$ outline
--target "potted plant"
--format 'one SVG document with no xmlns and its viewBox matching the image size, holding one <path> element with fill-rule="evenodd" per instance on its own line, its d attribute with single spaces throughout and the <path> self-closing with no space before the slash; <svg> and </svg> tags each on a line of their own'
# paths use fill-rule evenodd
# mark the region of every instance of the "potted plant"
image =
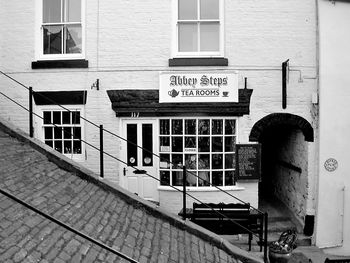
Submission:
<svg viewBox="0 0 350 263">
<path fill-rule="evenodd" d="M 287 263 L 291 257 L 292 253 L 292 251 L 296 246 L 297 235 L 295 230 L 288 230 L 283 232 L 280 236 L 279 240 L 277 241 L 272 242 L 269 246 L 269 257 L 270 263 Z"/>
</svg>

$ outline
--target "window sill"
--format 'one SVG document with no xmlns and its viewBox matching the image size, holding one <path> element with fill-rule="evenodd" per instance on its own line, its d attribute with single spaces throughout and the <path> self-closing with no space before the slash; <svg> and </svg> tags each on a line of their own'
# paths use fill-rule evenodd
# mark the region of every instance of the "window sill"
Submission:
<svg viewBox="0 0 350 263">
<path fill-rule="evenodd" d="M 173 59 L 169 59 L 169 67 L 184 66 L 228 66 L 228 59 L 226 58 L 171 58 Z"/>
<path fill-rule="evenodd" d="M 220 190 L 214 187 L 186 187 L 186 191 L 191 192 L 221 192 Z M 230 186 L 220 187 L 221 190 L 228 191 L 240 191 L 245 190 L 245 187 L 237 186 L 237 185 L 235 186 Z M 167 186 L 158 186 L 158 190 L 161 191 L 174 191 L 178 192 L 178 191 L 171 187 Z M 183 190 L 183 188 L 182 186 L 178 186 L 174 188 L 176 188 L 181 191 Z"/>
<path fill-rule="evenodd" d="M 43 60 L 33 61 L 31 67 L 32 65 L 32 69 L 44 69 L 63 68 L 88 68 L 88 60 L 80 59 L 75 60 L 71 59 L 73 60 Z"/>
</svg>

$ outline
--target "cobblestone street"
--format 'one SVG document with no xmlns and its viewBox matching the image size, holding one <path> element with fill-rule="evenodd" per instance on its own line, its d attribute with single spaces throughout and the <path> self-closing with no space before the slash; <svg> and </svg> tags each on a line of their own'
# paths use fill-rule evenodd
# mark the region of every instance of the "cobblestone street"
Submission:
<svg viewBox="0 0 350 263">
<path fill-rule="evenodd" d="M 0 188 L 27 202 L 36 208 L 47 213 L 55 218 L 64 222 L 70 226 L 141 262 L 240 262 L 225 252 L 198 237 L 172 225 L 164 219 L 155 217 L 144 209 L 132 206 L 114 193 L 105 190 L 91 182 L 86 181 L 72 173 L 63 170 L 27 144 L 18 141 L 0 130 Z M 4 196 L 0 194 L 0 262 L 39 262 L 43 263 L 48 262 L 60 263 L 65 262 L 128 262 L 76 235 Z"/>
</svg>

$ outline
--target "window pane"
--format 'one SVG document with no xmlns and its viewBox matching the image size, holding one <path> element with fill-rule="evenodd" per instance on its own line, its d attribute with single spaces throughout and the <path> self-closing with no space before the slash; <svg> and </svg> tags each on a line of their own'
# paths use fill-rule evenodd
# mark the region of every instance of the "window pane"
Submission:
<svg viewBox="0 0 350 263">
<path fill-rule="evenodd" d="M 183 172 L 181 171 L 173 171 L 172 174 L 172 182 L 174 186 L 182 186 L 183 184 Z"/>
<path fill-rule="evenodd" d="M 44 0 L 43 3 L 43 21 L 44 23 L 61 22 L 61 0 Z"/>
<path fill-rule="evenodd" d="M 66 12 L 67 21 L 70 22 L 80 22 L 81 20 L 81 0 L 68 0 L 68 7 Z"/>
<path fill-rule="evenodd" d="M 220 38 L 220 28 L 219 23 L 201 23 L 200 28 L 200 51 L 219 51 L 220 47 L 219 48 Z"/>
<path fill-rule="evenodd" d="M 210 186 L 210 172 L 208 171 L 201 171 L 199 172 L 198 173 L 198 185 L 201 186 Z"/>
<path fill-rule="evenodd" d="M 183 152 L 183 138 L 181 137 L 173 137 L 172 140 L 172 151 L 175 152 Z"/>
<path fill-rule="evenodd" d="M 223 124 L 223 120 L 212 120 L 212 134 L 222 134 L 223 130 L 222 128 Z"/>
<path fill-rule="evenodd" d="M 223 150 L 223 138 L 221 137 L 212 137 L 212 151 L 215 152 L 222 152 Z"/>
<path fill-rule="evenodd" d="M 223 186 L 223 174 L 220 170 L 220 172 L 213 172 L 212 175 L 212 184 L 218 186 Z"/>
<path fill-rule="evenodd" d="M 235 150 L 235 137 L 231 136 L 233 137 L 230 137 L 226 136 L 225 139 L 225 152 L 234 152 Z"/>
<path fill-rule="evenodd" d="M 185 134 L 189 134 L 194 135 L 196 134 L 196 120 L 194 119 L 189 119 L 185 120 Z"/>
<path fill-rule="evenodd" d="M 138 150 L 137 143 L 137 125 L 135 124 L 127 124 L 127 165 L 130 166 L 134 166 L 138 165 L 137 154 L 137 148 Z"/>
<path fill-rule="evenodd" d="M 185 163 L 186 169 L 191 170 L 196 170 L 197 168 L 197 156 L 194 154 L 186 154 L 185 157 Z"/>
<path fill-rule="evenodd" d="M 168 137 L 162 136 L 160 138 L 160 151 L 163 152 L 169 152 L 170 150 L 170 138 L 167 136 Z"/>
<path fill-rule="evenodd" d="M 231 169 L 235 167 L 235 155 L 233 154 L 226 154 L 225 157 L 225 168 L 227 169 Z"/>
<path fill-rule="evenodd" d="M 210 121 L 208 120 L 199 120 L 198 125 L 198 134 L 209 135 L 210 131 Z"/>
<path fill-rule="evenodd" d="M 45 127 L 44 130 L 44 134 L 45 132 L 44 137 L 46 139 L 52 139 L 53 137 L 53 128 L 51 127 Z"/>
<path fill-rule="evenodd" d="M 55 150 L 61 153 L 62 153 L 62 141 L 57 141 L 53 142 L 55 143 Z"/>
<path fill-rule="evenodd" d="M 43 48 L 44 54 L 61 54 L 62 52 L 62 26 L 43 26 Z"/>
<path fill-rule="evenodd" d="M 192 52 L 197 51 L 198 40 L 197 25 L 196 23 L 189 23 L 183 24 L 185 23 L 179 23 L 178 26 L 178 30 L 179 34 L 178 41 L 179 51 L 182 52 Z"/>
<path fill-rule="evenodd" d="M 234 171 L 229 171 L 225 172 L 225 186 L 235 185 L 234 184 Z"/>
<path fill-rule="evenodd" d="M 198 169 L 201 170 L 206 169 L 210 169 L 210 155 L 208 154 L 202 154 L 198 155 L 199 160 L 198 161 Z"/>
<path fill-rule="evenodd" d="M 44 123 L 45 124 L 51 124 L 51 112 L 48 111 L 44 111 L 43 115 Z"/>
<path fill-rule="evenodd" d="M 172 120 L 172 134 L 176 134 L 179 135 L 183 134 L 183 124 L 182 119 L 178 120 Z"/>
<path fill-rule="evenodd" d="M 195 171 L 187 171 L 186 176 L 186 185 L 189 186 L 197 186 L 197 172 Z"/>
<path fill-rule="evenodd" d="M 62 128 L 60 127 L 54 127 L 54 139 L 62 139 Z"/>
<path fill-rule="evenodd" d="M 212 157 L 212 168 L 215 169 L 222 169 L 223 167 L 223 155 L 221 154 L 213 154 Z"/>
<path fill-rule="evenodd" d="M 63 124 L 69 124 L 71 123 L 70 116 L 70 112 L 66 111 L 64 112 L 62 112 L 62 120 Z"/>
<path fill-rule="evenodd" d="M 143 166 L 153 166 L 153 129 L 152 124 L 142 124 L 142 150 Z"/>
<path fill-rule="evenodd" d="M 82 146 L 81 145 L 81 141 L 73 141 L 73 153 L 76 154 L 81 154 L 81 150 Z"/>
<path fill-rule="evenodd" d="M 71 138 L 73 134 L 72 133 L 71 127 L 64 127 L 63 130 L 63 135 L 65 139 L 67 139 Z"/>
<path fill-rule="evenodd" d="M 80 25 L 70 25 L 66 27 L 65 35 L 66 47 L 65 53 L 69 54 L 72 53 L 81 53 L 82 51 L 82 30 Z"/>
<path fill-rule="evenodd" d="M 201 152 L 209 152 L 210 150 L 210 138 L 208 137 L 199 137 L 198 140 L 198 151 Z"/>
<path fill-rule="evenodd" d="M 196 137 L 185 137 L 185 148 L 196 148 Z"/>
<path fill-rule="evenodd" d="M 61 124 L 61 112 L 59 111 L 54 111 L 53 114 L 53 123 L 56 124 Z"/>
<path fill-rule="evenodd" d="M 80 112 L 78 111 L 74 111 L 76 112 L 72 112 L 72 124 L 80 124 Z"/>
<path fill-rule="evenodd" d="M 219 0 L 200 0 L 200 18 L 203 19 L 219 19 Z"/>
<path fill-rule="evenodd" d="M 183 161 L 183 155 L 181 154 L 172 154 L 172 168 L 175 169 L 182 169 Z"/>
<path fill-rule="evenodd" d="M 170 172 L 168 171 L 161 171 L 160 174 L 160 181 L 161 185 L 170 185 Z"/>
<path fill-rule="evenodd" d="M 178 11 L 179 12 L 178 17 L 181 20 L 196 20 L 198 16 L 197 15 L 197 0 L 179 0 Z"/>
<path fill-rule="evenodd" d="M 64 153 L 67 154 L 72 153 L 72 141 L 68 140 L 70 141 L 65 140 L 64 143 Z"/>
<path fill-rule="evenodd" d="M 79 127 L 73 127 L 73 139 L 81 139 L 81 128 Z"/>
<path fill-rule="evenodd" d="M 160 120 L 160 134 L 163 135 L 169 135 L 170 133 L 170 120 L 166 119 L 168 120 Z"/>
<path fill-rule="evenodd" d="M 160 154 L 160 168 L 163 169 L 169 169 L 170 167 L 170 155 L 168 154 Z"/>
<path fill-rule="evenodd" d="M 49 140 L 45 140 L 45 144 L 51 147 L 53 147 L 53 141 Z"/>
<path fill-rule="evenodd" d="M 235 134 L 235 120 L 226 120 L 225 123 L 225 132 L 226 136 L 228 134 Z"/>
</svg>

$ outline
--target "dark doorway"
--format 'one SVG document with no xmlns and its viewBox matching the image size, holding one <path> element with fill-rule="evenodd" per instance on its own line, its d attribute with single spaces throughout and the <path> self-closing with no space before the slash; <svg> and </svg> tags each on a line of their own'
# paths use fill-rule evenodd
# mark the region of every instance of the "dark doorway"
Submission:
<svg viewBox="0 0 350 263">
<path fill-rule="evenodd" d="M 271 203 L 277 201 L 283 203 L 298 220 L 301 224 L 306 214 L 306 203 L 308 195 L 308 141 L 313 141 L 313 129 L 309 123 L 304 119 L 296 115 L 280 113 L 274 113 L 263 118 L 254 125 L 250 135 L 250 140 L 259 142 L 262 146 L 261 166 L 262 168 L 261 181 L 259 184 L 259 203 Z"/>
</svg>

